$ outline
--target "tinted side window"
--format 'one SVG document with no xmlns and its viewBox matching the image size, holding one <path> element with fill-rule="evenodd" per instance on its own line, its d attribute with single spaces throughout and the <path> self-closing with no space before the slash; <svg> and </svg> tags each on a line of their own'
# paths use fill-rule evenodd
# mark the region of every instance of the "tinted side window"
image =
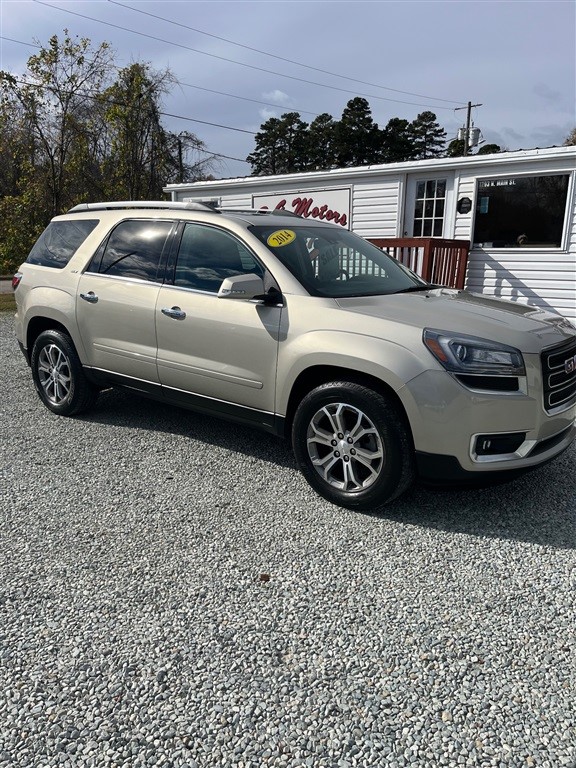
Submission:
<svg viewBox="0 0 576 768">
<path fill-rule="evenodd" d="M 27 263 L 57 268 L 61 269 L 66 266 L 76 251 L 98 224 L 98 220 L 82 220 L 75 220 L 51 222 L 36 242 L 26 260 Z"/>
<path fill-rule="evenodd" d="M 174 279 L 174 284 L 178 286 L 217 293 L 224 278 L 242 274 L 256 274 L 263 277 L 263 270 L 250 251 L 234 236 L 215 228 L 196 224 L 186 224 L 183 233 L 178 254 Z"/>
<path fill-rule="evenodd" d="M 122 222 L 116 226 L 105 243 L 101 245 L 91 262 L 88 271 L 103 274 L 155 281 L 157 277 L 162 253 L 173 224 L 169 221 L 143 220 L 131 220 Z"/>
</svg>

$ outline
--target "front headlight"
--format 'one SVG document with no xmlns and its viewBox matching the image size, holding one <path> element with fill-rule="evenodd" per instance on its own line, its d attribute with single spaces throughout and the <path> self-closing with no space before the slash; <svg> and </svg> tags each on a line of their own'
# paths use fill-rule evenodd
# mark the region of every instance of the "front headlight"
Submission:
<svg viewBox="0 0 576 768">
<path fill-rule="evenodd" d="M 425 345 L 435 358 L 446 370 L 459 374 L 474 374 L 482 376 L 525 376 L 526 372 L 523 358 L 521 353 L 518 349 L 496 342 L 459 333 L 428 329 L 424 329 L 423 340 Z"/>
</svg>

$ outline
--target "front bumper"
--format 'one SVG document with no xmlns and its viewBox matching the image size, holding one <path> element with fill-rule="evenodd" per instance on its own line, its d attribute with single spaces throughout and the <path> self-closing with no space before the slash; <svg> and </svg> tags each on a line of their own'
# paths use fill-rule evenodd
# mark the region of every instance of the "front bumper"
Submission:
<svg viewBox="0 0 576 768">
<path fill-rule="evenodd" d="M 550 461 L 569 447 L 576 437 L 576 403 L 559 413 L 549 414 L 544 410 L 542 390 L 537 365 L 533 365 L 528 372 L 526 392 L 479 393 L 469 390 L 447 372 L 436 370 L 427 371 L 411 381 L 398 393 L 402 400 L 411 425 L 419 472 L 422 478 L 449 480 L 497 477 L 505 473 L 509 476 L 522 473 Z M 522 437 L 511 449 L 480 454 L 478 448 L 482 436 L 494 436 L 496 445 L 501 437 L 503 445 L 516 433 Z"/>
</svg>

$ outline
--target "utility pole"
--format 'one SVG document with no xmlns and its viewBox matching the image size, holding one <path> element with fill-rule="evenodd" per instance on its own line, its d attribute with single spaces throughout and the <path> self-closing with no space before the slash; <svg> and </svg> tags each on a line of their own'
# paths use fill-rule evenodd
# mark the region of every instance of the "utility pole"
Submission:
<svg viewBox="0 0 576 768">
<path fill-rule="evenodd" d="M 467 156 L 469 149 L 470 134 L 471 120 L 471 111 L 473 107 L 478 107 L 483 105 L 481 104 L 473 104 L 470 102 L 468 102 L 467 107 L 456 108 L 455 111 L 458 111 L 463 109 L 467 109 L 467 116 L 464 140 L 465 145 L 464 150 L 464 155 Z"/>
</svg>

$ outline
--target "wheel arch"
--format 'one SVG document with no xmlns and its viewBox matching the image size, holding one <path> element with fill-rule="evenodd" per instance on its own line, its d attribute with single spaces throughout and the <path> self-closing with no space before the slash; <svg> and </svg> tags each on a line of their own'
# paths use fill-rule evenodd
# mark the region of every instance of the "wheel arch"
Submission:
<svg viewBox="0 0 576 768">
<path fill-rule="evenodd" d="M 397 407 L 398 413 L 405 423 L 408 433 L 412 436 L 411 426 L 403 404 L 398 395 L 393 388 L 377 377 L 365 372 L 351 370 L 344 367 L 329 365 L 314 365 L 301 372 L 294 382 L 289 397 L 284 426 L 284 433 L 286 437 L 290 436 L 293 421 L 298 405 L 306 394 L 317 387 L 332 381 L 345 381 L 365 386 L 392 399 Z"/>
<path fill-rule="evenodd" d="M 36 340 L 41 333 L 48 330 L 54 330 L 62 332 L 68 336 L 74 344 L 71 334 L 64 324 L 50 317 L 40 315 L 31 318 L 28 323 L 26 331 L 26 349 L 25 351 L 28 362 L 30 363 L 32 349 Z"/>
</svg>

